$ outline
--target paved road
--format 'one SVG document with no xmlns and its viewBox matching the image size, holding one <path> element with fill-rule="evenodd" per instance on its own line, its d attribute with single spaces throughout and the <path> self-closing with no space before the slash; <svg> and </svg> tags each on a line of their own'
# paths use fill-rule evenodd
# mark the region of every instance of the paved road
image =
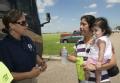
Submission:
<svg viewBox="0 0 120 83">
<path fill-rule="evenodd" d="M 47 64 L 48 64 L 48 68 L 45 72 L 40 75 L 38 79 L 39 79 L 39 83 L 79 83 L 77 81 L 77 77 L 76 73 L 75 64 L 74 64 L 70 62 L 67 63 L 69 64 L 63 64 L 59 61 L 48 61 Z M 120 75 L 117 76 L 111 79 L 112 81 L 112 83 L 120 83 Z"/>
<path fill-rule="evenodd" d="M 76 78 L 77 74 L 76 76 L 75 65 L 74 64 L 69 62 L 68 64 L 62 64 L 61 61 L 48 61 L 47 65 L 48 63 L 48 67 L 46 71 L 39 76 L 39 83 L 77 83 L 77 76 Z"/>
</svg>

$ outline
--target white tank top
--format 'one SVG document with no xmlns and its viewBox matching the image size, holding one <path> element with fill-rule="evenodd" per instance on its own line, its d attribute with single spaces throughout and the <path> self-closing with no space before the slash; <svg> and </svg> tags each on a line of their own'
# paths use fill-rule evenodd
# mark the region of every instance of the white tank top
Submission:
<svg viewBox="0 0 120 83">
<path fill-rule="evenodd" d="M 108 61 L 106 60 L 111 59 L 112 53 L 112 45 L 110 40 L 107 36 L 103 36 L 95 40 L 95 44 L 94 45 L 90 47 L 90 51 L 88 57 L 89 57 L 95 60 L 98 60 L 98 57 L 99 49 L 97 45 L 97 43 L 99 39 L 103 41 L 105 41 L 106 44 L 104 56 L 104 60 L 102 61 Z"/>
</svg>

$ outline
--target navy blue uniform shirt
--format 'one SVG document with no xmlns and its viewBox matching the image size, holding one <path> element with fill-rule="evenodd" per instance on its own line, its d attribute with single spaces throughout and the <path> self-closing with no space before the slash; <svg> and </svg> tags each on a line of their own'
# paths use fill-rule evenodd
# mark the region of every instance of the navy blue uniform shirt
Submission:
<svg viewBox="0 0 120 83">
<path fill-rule="evenodd" d="M 23 36 L 22 35 L 21 40 L 18 40 L 12 37 L 11 35 L 7 35 L 3 40 L 0 40 L 0 61 L 1 61 L 8 67 L 11 72 L 23 72 L 30 71 L 34 66 L 35 68 L 36 62 L 36 57 L 37 53 L 36 55 L 36 50 L 35 46 L 34 46 L 32 41 L 29 37 Z"/>
</svg>

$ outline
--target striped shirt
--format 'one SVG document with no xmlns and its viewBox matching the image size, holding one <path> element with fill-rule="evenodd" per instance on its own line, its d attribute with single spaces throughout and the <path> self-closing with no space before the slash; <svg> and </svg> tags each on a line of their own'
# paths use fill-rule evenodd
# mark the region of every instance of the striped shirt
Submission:
<svg viewBox="0 0 120 83">
<path fill-rule="evenodd" d="M 82 41 L 78 41 L 75 46 L 77 47 L 75 48 L 77 53 L 77 56 L 81 56 L 85 58 L 89 57 L 88 56 L 87 52 L 88 54 L 90 50 L 89 45 L 86 45 L 83 40 Z M 95 83 L 96 82 L 95 71 L 91 71 L 89 77 L 89 79 L 88 80 L 83 82 L 82 81 L 79 83 Z M 108 74 L 106 70 L 102 71 L 101 72 L 101 83 L 103 82 L 110 81 L 109 78 Z M 85 61 L 88 59 L 84 59 Z"/>
</svg>

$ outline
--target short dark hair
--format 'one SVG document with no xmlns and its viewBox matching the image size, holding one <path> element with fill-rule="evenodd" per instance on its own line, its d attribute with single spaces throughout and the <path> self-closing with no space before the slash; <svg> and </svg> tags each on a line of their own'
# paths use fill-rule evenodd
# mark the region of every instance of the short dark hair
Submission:
<svg viewBox="0 0 120 83">
<path fill-rule="evenodd" d="M 102 31 L 105 31 L 103 35 L 107 35 L 110 36 L 112 32 L 111 28 L 109 27 L 107 19 L 103 17 L 99 17 L 97 18 L 96 19 L 94 25 L 95 26 L 99 26 L 97 27 L 101 28 Z"/>
<path fill-rule="evenodd" d="M 9 23 L 15 23 L 18 19 L 19 21 L 20 17 L 24 14 L 23 13 L 21 10 L 13 9 L 9 11 L 2 19 L 2 21 L 5 27 L 2 31 L 5 33 L 9 33 L 9 27 L 10 29 Z"/>
<path fill-rule="evenodd" d="M 92 32 L 92 27 L 95 21 L 95 16 L 91 15 L 85 15 L 81 17 L 81 20 L 84 19 L 86 20 L 89 26 L 89 28 Z"/>
</svg>

